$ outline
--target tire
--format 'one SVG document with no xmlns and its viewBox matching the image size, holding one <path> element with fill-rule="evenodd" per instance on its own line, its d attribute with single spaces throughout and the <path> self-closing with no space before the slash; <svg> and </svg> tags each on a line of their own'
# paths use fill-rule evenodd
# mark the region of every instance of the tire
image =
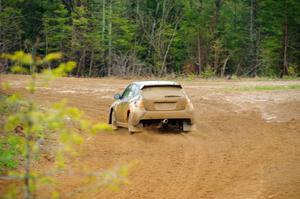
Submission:
<svg viewBox="0 0 300 199">
<path fill-rule="evenodd" d="M 114 110 L 112 110 L 110 115 L 111 119 L 110 117 L 111 125 L 111 126 L 113 130 L 117 130 L 118 128 L 117 124 L 115 123 L 117 122 L 116 119 Z"/>
<path fill-rule="evenodd" d="M 128 130 L 130 134 L 134 134 L 134 133 L 142 131 L 141 130 L 141 129 L 132 125 L 131 118 L 131 116 L 129 112 L 128 119 Z"/>
<path fill-rule="evenodd" d="M 186 133 L 190 133 L 188 132 L 192 131 L 192 125 L 187 123 L 188 122 L 183 122 L 183 132 Z"/>
</svg>

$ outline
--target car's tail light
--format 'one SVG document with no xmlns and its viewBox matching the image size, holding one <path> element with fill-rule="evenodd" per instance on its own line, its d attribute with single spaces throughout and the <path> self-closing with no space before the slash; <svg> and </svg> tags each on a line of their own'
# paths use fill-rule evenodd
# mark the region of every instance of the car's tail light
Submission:
<svg viewBox="0 0 300 199">
<path fill-rule="evenodd" d="M 194 109 L 194 107 L 191 101 L 188 97 L 186 97 L 187 103 L 187 108 L 188 108 L 192 110 Z"/>
</svg>

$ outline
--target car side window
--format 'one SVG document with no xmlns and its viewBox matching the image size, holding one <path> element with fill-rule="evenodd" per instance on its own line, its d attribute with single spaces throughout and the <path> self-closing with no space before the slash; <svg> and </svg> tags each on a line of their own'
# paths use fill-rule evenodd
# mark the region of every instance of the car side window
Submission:
<svg viewBox="0 0 300 199">
<path fill-rule="evenodd" d="M 122 99 L 130 99 L 134 97 L 138 94 L 138 89 L 137 85 L 133 84 L 132 84 L 128 86 L 125 90 L 122 95 Z"/>
<path fill-rule="evenodd" d="M 131 85 L 129 85 L 125 90 L 122 95 L 122 99 L 128 98 L 131 90 Z"/>
<path fill-rule="evenodd" d="M 132 97 L 133 97 L 137 96 L 138 92 L 138 91 L 137 87 L 138 89 L 137 85 L 133 84 L 131 88 L 132 93 Z"/>
<path fill-rule="evenodd" d="M 137 97 L 138 92 L 137 88 L 138 88 L 136 84 L 132 84 L 130 88 L 130 92 L 128 98 L 131 99 L 135 97 L 136 95 Z"/>
</svg>

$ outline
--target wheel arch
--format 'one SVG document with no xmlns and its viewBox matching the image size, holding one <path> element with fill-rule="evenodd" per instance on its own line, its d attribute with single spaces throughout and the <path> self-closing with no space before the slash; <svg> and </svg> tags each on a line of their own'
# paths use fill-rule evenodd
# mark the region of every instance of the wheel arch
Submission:
<svg viewBox="0 0 300 199">
<path fill-rule="evenodd" d="M 128 109 L 127 112 L 127 117 L 126 118 L 128 123 L 130 113 L 130 109 Z"/>
<path fill-rule="evenodd" d="M 114 110 L 112 109 L 114 108 L 110 108 L 109 119 L 108 124 L 112 124 L 112 114 Z"/>
</svg>

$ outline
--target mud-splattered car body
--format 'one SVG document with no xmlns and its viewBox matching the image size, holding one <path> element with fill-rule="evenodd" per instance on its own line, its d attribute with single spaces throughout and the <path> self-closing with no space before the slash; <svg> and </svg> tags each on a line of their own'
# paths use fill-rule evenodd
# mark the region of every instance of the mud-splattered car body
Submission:
<svg viewBox="0 0 300 199">
<path fill-rule="evenodd" d="M 122 95 L 118 94 L 115 95 L 115 101 L 110 108 L 109 118 L 109 122 L 115 130 L 119 127 L 126 127 L 131 132 L 141 131 L 143 127 L 152 126 L 159 128 L 163 127 L 176 128 L 186 132 L 190 131 L 194 122 L 193 113 L 194 109 L 190 100 L 184 91 L 181 85 L 175 82 L 167 81 L 142 81 L 138 82 L 134 82 L 127 86 Z"/>
</svg>

